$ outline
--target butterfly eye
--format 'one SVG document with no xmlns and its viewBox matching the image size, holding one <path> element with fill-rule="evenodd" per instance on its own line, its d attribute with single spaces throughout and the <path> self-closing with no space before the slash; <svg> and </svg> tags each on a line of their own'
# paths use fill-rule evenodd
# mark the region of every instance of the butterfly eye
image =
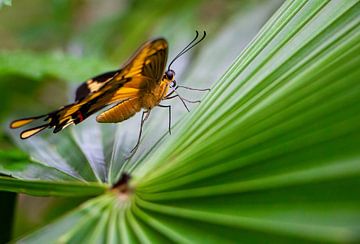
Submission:
<svg viewBox="0 0 360 244">
<path fill-rule="evenodd" d="M 165 74 L 167 78 L 167 79 L 172 80 L 174 76 L 175 72 L 172 70 L 167 70 L 165 73 Z"/>
<path fill-rule="evenodd" d="M 172 88 L 176 87 L 176 80 L 173 80 L 170 85 L 170 88 Z"/>
</svg>

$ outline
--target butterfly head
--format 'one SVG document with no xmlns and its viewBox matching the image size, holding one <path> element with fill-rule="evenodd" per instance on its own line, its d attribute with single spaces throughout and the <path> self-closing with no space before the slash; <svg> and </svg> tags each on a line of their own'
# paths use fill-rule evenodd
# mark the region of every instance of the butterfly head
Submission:
<svg viewBox="0 0 360 244">
<path fill-rule="evenodd" d="M 174 88 L 176 87 L 175 72 L 174 70 L 168 69 L 165 73 L 164 77 L 167 81 L 170 87 L 170 88 Z"/>
</svg>

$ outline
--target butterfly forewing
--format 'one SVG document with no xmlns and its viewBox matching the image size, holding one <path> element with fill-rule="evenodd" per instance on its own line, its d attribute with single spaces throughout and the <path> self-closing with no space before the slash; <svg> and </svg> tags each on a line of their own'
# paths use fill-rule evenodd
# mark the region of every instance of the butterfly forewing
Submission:
<svg viewBox="0 0 360 244">
<path fill-rule="evenodd" d="M 121 76 L 120 83 L 124 78 L 129 80 L 124 83 L 122 88 L 113 93 L 111 101 L 119 101 L 124 93 L 129 92 L 137 92 L 137 94 L 131 97 L 131 103 L 127 102 L 121 103 L 105 111 L 97 117 L 97 121 L 102 123 L 119 122 L 124 120 L 132 116 L 142 108 L 139 104 L 134 104 L 137 99 L 146 87 L 152 84 L 159 83 L 163 75 L 166 66 L 168 46 L 166 41 L 163 39 L 157 39 L 147 43 L 141 48 L 136 53 L 123 69 L 120 73 Z M 118 83 L 116 76 L 112 82 L 115 84 Z"/>
<path fill-rule="evenodd" d="M 82 84 L 77 88 L 76 93 L 75 101 L 78 101 L 84 98 L 91 93 L 98 91 L 101 87 L 111 80 L 114 76 L 118 74 L 120 70 L 114 70 L 116 71 L 112 71 L 104 73 L 88 80 Z"/>
<path fill-rule="evenodd" d="M 168 45 L 165 39 L 155 39 L 157 40 L 150 41 L 143 45 L 127 63 L 124 68 L 123 71 L 125 77 L 129 77 L 133 78 L 138 76 L 150 78 L 154 82 L 159 82 L 164 72 L 166 63 L 167 61 Z"/>
</svg>

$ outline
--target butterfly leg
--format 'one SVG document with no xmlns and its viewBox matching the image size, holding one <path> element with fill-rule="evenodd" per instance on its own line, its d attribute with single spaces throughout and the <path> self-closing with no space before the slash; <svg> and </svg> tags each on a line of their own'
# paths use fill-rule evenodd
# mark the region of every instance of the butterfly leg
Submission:
<svg viewBox="0 0 360 244">
<path fill-rule="evenodd" d="M 192 103 L 199 103 L 202 101 L 198 100 L 194 100 L 196 101 L 186 99 L 183 97 L 180 98 L 187 102 Z M 165 97 L 165 99 L 172 99 L 177 97 L 181 97 L 178 95 L 172 95 L 174 96 Z"/>
<path fill-rule="evenodd" d="M 174 97 L 170 96 L 175 93 L 177 94 L 176 91 L 178 88 L 179 87 L 175 87 L 171 92 L 166 95 L 163 99 L 170 99 Z"/>
<path fill-rule="evenodd" d="M 137 142 L 134 148 L 130 151 L 131 153 L 129 157 L 127 158 L 131 158 L 134 155 L 140 144 L 140 142 L 142 134 L 143 125 L 144 123 L 148 118 L 150 114 L 150 110 L 146 110 L 148 111 L 143 111 L 141 119 L 141 122 L 139 134 Z"/>
<path fill-rule="evenodd" d="M 174 98 L 179 97 L 179 98 L 185 107 L 188 112 L 190 112 L 190 111 L 183 98 L 177 93 L 176 92 L 176 87 L 175 89 L 163 98 L 163 100 L 173 99 Z M 171 96 L 175 91 L 176 95 Z"/>
<path fill-rule="evenodd" d="M 181 101 L 188 112 L 190 112 L 189 108 L 188 107 L 185 102 L 194 103 L 199 103 L 202 101 L 198 100 L 195 101 L 189 100 L 179 95 L 176 91 L 176 89 L 173 90 L 173 91 L 168 94 L 168 95 L 163 98 L 163 100 L 167 100 L 172 99 L 178 97 Z M 176 95 L 172 95 L 175 91 Z"/>
<path fill-rule="evenodd" d="M 164 108 L 168 108 L 168 117 L 169 115 L 168 120 L 169 124 L 168 125 L 168 129 L 170 136 L 171 134 L 171 116 L 172 118 L 171 113 L 171 105 L 163 105 L 159 104 L 158 106 Z"/>
<path fill-rule="evenodd" d="M 179 85 L 178 84 L 177 88 L 182 88 L 190 90 L 199 91 L 210 91 L 211 89 L 210 88 L 204 89 L 193 88 Z"/>
</svg>

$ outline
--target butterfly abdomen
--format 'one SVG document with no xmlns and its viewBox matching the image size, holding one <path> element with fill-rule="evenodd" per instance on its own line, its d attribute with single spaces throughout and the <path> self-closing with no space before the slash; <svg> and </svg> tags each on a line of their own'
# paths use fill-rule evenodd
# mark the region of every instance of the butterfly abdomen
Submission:
<svg viewBox="0 0 360 244">
<path fill-rule="evenodd" d="M 135 99 L 130 99 L 123 102 L 119 104 L 104 112 L 97 116 L 96 121 L 102 123 L 115 123 L 123 121 L 131 117 L 141 110 L 141 105 L 138 99 L 134 98 Z"/>
</svg>

